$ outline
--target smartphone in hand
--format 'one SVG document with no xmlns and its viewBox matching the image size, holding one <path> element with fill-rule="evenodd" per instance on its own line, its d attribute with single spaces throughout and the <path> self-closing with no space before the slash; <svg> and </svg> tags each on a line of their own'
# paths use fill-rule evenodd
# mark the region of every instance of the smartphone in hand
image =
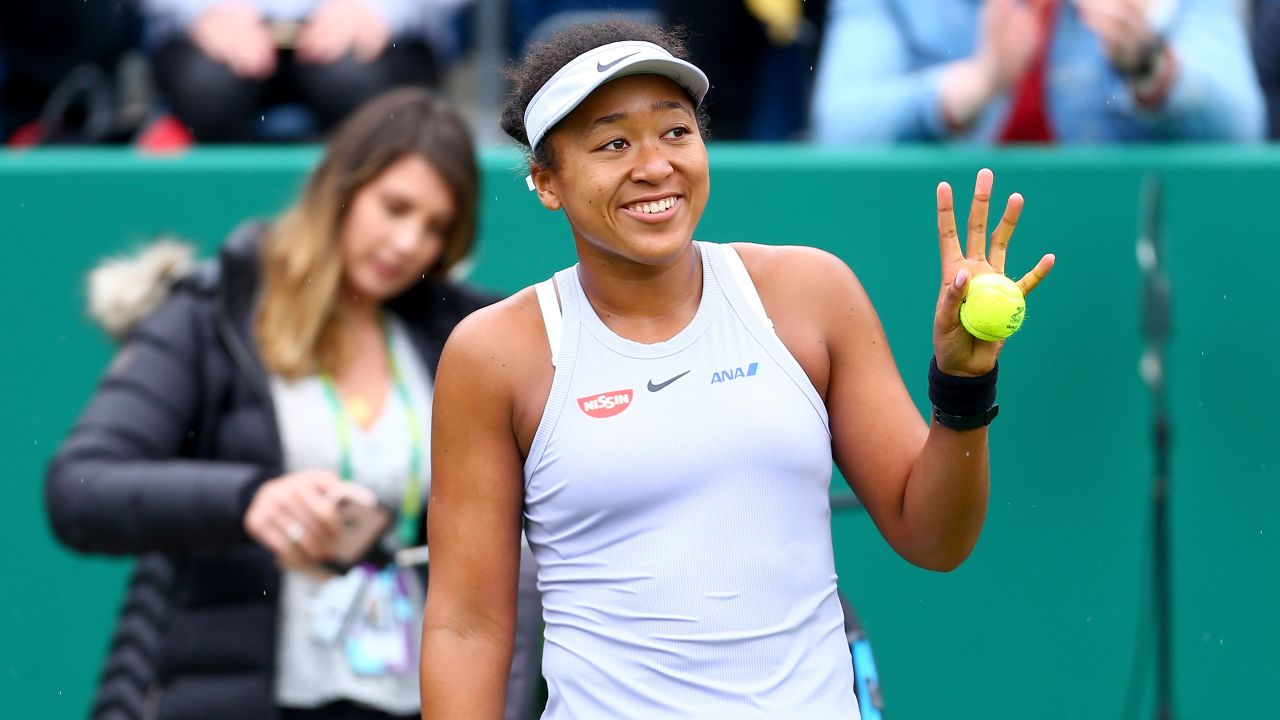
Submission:
<svg viewBox="0 0 1280 720">
<path fill-rule="evenodd" d="M 309 575 L 321 580 L 345 574 L 374 551 L 379 540 L 392 524 L 396 513 L 381 505 L 372 491 L 362 486 L 346 483 L 341 487 L 335 500 L 338 512 L 341 518 L 341 531 L 334 543 L 329 559 L 299 569 Z"/>
<path fill-rule="evenodd" d="M 377 541 L 390 528 L 394 514 L 369 498 L 359 498 L 352 496 L 345 496 L 338 501 L 338 510 L 342 518 L 342 531 L 334 545 L 333 563 L 346 569 L 356 564 L 367 554 Z"/>
</svg>

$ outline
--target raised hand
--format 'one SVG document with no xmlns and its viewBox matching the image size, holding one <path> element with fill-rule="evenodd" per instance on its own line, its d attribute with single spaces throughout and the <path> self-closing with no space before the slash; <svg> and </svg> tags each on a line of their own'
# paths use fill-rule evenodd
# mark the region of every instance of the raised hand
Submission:
<svg viewBox="0 0 1280 720">
<path fill-rule="evenodd" d="M 981 8 L 974 54 L 970 57 L 951 62 L 944 73 L 940 98 L 943 116 L 950 127 L 957 129 L 967 127 L 997 96 L 1008 91 L 1021 80 L 1032 64 L 1045 39 L 1039 14 L 1045 11 L 1045 0 L 1031 0 L 1027 4 L 1016 0 L 986 0 Z"/>
<path fill-rule="evenodd" d="M 1007 90 L 1019 81 L 1032 64 L 1042 44 L 1046 40 L 1038 14 L 1043 12 L 1045 3 L 1041 0 L 1025 3 L 1014 0 L 987 0 L 980 13 L 977 57 L 992 80 L 996 93 Z"/>
<path fill-rule="evenodd" d="M 977 376 L 990 372 L 1005 341 L 987 342 L 973 337 L 961 325 L 959 311 L 969 280 L 976 275 L 994 272 L 1004 273 L 1007 249 L 1023 207 L 1023 197 L 1016 192 L 1010 196 L 999 224 L 991 236 L 990 252 L 987 251 L 987 222 L 994 178 L 990 169 L 978 171 L 967 231 L 965 247 L 961 246 L 957 231 L 952 187 L 944 181 L 937 186 L 938 229 L 942 275 L 942 284 L 935 314 L 933 340 L 936 362 L 941 372 L 961 376 Z M 1016 283 L 1026 296 L 1050 273 L 1056 257 L 1048 253 Z"/>
</svg>

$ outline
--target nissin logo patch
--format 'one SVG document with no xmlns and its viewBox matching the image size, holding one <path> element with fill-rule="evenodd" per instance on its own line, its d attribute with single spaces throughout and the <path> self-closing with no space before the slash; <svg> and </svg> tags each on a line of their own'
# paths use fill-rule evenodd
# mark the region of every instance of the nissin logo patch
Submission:
<svg viewBox="0 0 1280 720">
<path fill-rule="evenodd" d="M 754 362 L 744 367 L 738 367 L 714 372 L 711 379 L 711 384 L 726 382 L 737 379 L 754 376 L 757 372 L 759 363 Z"/>
<path fill-rule="evenodd" d="M 579 398 L 577 402 L 584 413 L 594 418 L 607 418 L 618 414 L 629 407 L 632 401 L 633 393 L 632 389 L 627 389 L 607 392 L 597 395 Z"/>
</svg>

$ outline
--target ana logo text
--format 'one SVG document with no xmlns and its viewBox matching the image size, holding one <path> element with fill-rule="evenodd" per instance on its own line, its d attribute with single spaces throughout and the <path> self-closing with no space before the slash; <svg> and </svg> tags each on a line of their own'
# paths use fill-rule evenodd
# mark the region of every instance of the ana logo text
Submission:
<svg viewBox="0 0 1280 720">
<path fill-rule="evenodd" d="M 741 378 L 754 376 L 757 372 L 759 363 L 754 362 L 744 367 L 738 367 L 714 372 L 711 378 L 711 384 L 730 381 Z"/>
<path fill-rule="evenodd" d="M 630 406 L 633 395 L 632 389 L 626 389 L 607 392 L 596 395 L 579 398 L 577 402 L 584 413 L 594 418 L 607 418 L 618 414 Z"/>
</svg>

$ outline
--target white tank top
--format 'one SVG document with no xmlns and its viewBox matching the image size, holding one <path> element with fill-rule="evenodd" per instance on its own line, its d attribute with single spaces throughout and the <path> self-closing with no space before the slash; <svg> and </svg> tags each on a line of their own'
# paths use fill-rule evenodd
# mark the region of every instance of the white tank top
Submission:
<svg viewBox="0 0 1280 720">
<path fill-rule="evenodd" d="M 526 534 L 538 561 L 545 622 L 544 672 L 550 693 L 544 720 L 696 718 L 842 720 L 858 718 L 851 659 L 836 589 L 828 498 L 832 459 L 825 406 L 804 372 L 773 331 L 740 259 L 730 247 L 696 242 L 703 268 L 703 293 L 693 321 L 670 340 L 648 345 L 618 337 L 599 319 L 580 287 L 575 266 L 555 274 L 560 304 L 549 281 L 537 286 L 556 365 L 552 387 L 524 469 Z"/>
</svg>

